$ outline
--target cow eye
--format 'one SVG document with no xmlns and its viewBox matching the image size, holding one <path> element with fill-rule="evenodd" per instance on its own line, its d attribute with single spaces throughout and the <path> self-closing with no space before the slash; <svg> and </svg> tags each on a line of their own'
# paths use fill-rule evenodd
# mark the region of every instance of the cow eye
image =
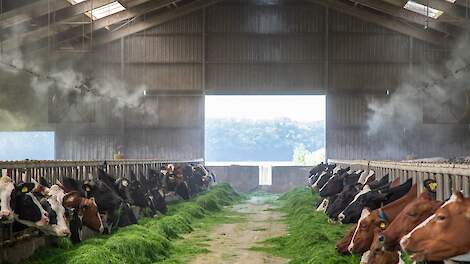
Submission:
<svg viewBox="0 0 470 264">
<path fill-rule="evenodd" d="M 448 218 L 444 215 L 438 215 L 437 218 L 438 221 L 444 221 Z"/>
<path fill-rule="evenodd" d="M 410 217 L 416 217 L 417 215 L 417 213 L 415 212 L 410 212 L 406 214 Z"/>
</svg>

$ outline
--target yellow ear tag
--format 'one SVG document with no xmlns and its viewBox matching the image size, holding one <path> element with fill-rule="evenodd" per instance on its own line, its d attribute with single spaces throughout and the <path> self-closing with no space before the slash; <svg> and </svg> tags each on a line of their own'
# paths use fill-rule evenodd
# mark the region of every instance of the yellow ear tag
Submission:
<svg viewBox="0 0 470 264">
<path fill-rule="evenodd" d="M 434 182 L 433 182 L 429 184 L 429 187 L 431 191 L 436 191 L 438 186 L 438 184 Z"/>
<path fill-rule="evenodd" d="M 88 192 L 92 191 L 90 190 L 92 189 L 88 186 L 86 186 L 85 190 Z"/>
<path fill-rule="evenodd" d="M 23 188 L 22 186 L 21 192 L 23 193 L 27 193 L 29 191 L 28 187 L 24 186 Z"/>
<path fill-rule="evenodd" d="M 386 228 L 386 224 L 383 222 L 381 223 L 380 224 L 380 228 L 383 230 L 387 229 Z"/>
</svg>

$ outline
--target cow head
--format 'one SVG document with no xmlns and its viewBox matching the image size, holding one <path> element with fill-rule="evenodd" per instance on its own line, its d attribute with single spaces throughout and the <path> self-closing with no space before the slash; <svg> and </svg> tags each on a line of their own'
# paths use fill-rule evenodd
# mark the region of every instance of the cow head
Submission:
<svg viewBox="0 0 470 264">
<path fill-rule="evenodd" d="M 148 189 L 148 186 L 146 186 L 133 175 L 131 175 L 130 180 L 130 182 L 129 191 L 134 205 L 143 208 L 148 206 L 145 195 Z M 144 179 L 144 176 L 140 178 Z"/>
<path fill-rule="evenodd" d="M 0 179 L 0 223 L 9 223 L 13 222 L 14 218 L 14 214 L 10 204 L 11 200 L 12 192 L 14 191 L 15 187 L 13 182 L 10 177 L 6 176 L 2 176 Z"/>
<path fill-rule="evenodd" d="M 34 183 L 23 183 L 18 184 L 12 192 L 11 199 L 11 205 L 13 210 L 15 214 L 15 220 L 27 226 L 41 228 L 47 226 L 49 223 L 49 217 L 47 212 L 43 208 L 37 198 L 30 192 L 34 189 L 35 185 Z"/>
<path fill-rule="evenodd" d="M 122 199 L 115 190 L 103 181 L 98 179 L 99 180 L 88 180 L 84 181 L 82 187 L 85 192 L 85 197 L 91 199 L 89 198 L 94 198 L 99 210 L 99 212 L 104 214 L 108 211 L 113 211 L 117 209 L 122 201 Z"/>
<path fill-rule="evenodd" d="M 361 215 L 362 210 L 365 208 L 371 208 L 375 209 L 380 202 L 384 200 L 385 194 L 379 191 L 372 191 L 367 184 L 359 193 L 357 193 L 353 200 L 338 216 L 339 221 L 345 224 L 354 223 L 358 221 Z"/>
<path fill-rule="evenodd" d="M 371 246 L 373 239 L 374 233 L 378 228 L 380 221 L 377 211 L 370 212 L 368 208 L 364 208 L 354 234 L 350 244 L 348 250 L 353 253 L 363 253 L 369 250 Z"/>
<path fill-rule="evenodd" d="M 400 244 L 403 249 L 411 254 L 411 258 L 415 261 L 427 260 L 432 261 L 441 261 L 456 256 L 464 254 L 470 251 L 470 231 L 468 227 L 470 224 L 470 198 L 464 198 L 462 192 L 457 192 L 432 215 L 416 227 L 408 234 L 401 239 Z"/>
<path fill-rule="evenodd" d="M 400 262 L 400 256 L 398 252 L 399 251 L 393 250 L 391 251 L 385 250 L 383 246 L 381 241 L 380 236 L 377 232 L 376 234 L 375 232 L 373 241 L 369 252 L 367 264 L 395 264 Z"/>
<path fill-rule="evenodd" d="M 333 175 L 328 181 L 319 191 L 319 195 L 322 197 L 327 197 L 340 193 L 342 190 L 344 185 L 343 184 L 344 177 L 347 175 L 347 171 L 340 170 L 337 174 Z"/>
<path fill-rule="evenodd" d="M 348 249 L 349 244 L 350 246 L 351 240 L 355 232 L 357 225 L 358 224 L 354 224 L 349 231 L 342 239 L 337 242 L 336 247 L 337 252 L 343 255 L 349 255 L 350 253 Z"/>
<path fill-rule="evenodd" d="M 131 181 L 127 178 L 122 177 L 122 178 L 117 179 L 115 183 L 119 192 L 119 195 L 127 201 L 132 204 L 134 203 L 131 194 Z"/>
<path fill-rule="evenodd" d="M 50 186 L 44 178 L 41 178 L 40 183 L 33 180 L 35 187 L 33 191 L 35 196 L 39 199 L 40 203 L 44 210 L 48 213 L 49 219 L 49 225 L 39 228 L 43 231 L 48 234 L 56 236 L 68 236 L 70 232 L 66 219 L 66 211 L 62 204 L 63 199 L 65 195 L 64 191 L 58 185 L 54 185 Z"/>
<path fill-rule="evenodd" d="M 347 185 L 342 192 L 338 194 L 337 198 L 329 205 L 326 211 L 326 214 L 331 218 L 335 220 L 338 216 L 344 209 L 354 198 L 358 191 L 356 187 L 351 185 Z"/>
<path fill-rule="evenodd" d="M 103 223 L 96 204 L 93 197 L 89 199 L 80 196 L 78 192 L 73 191 L 66 194 L 63 199 L 63 203 L 64 207 L 74 210 L 78 210 L 80 216 L 83 224 L 92 230 L 96 232 L 102 233 L 104 230 Z"/>
<path fill-rule="evenodd" d="M 399 246 L 398 244 L 400 239 L 407 234 L 413 229 L 420 223 L 432 215 L 443 203 L 435 200 L 434 194 L 429 192 L 430 191 L 425 191 L 417 198 L 406 206 L 394 220 L 385 231 L 381 234 L 380 239 L 384 245 L 386 249 L 391 250 L 397 250 Z"/>
</svg>

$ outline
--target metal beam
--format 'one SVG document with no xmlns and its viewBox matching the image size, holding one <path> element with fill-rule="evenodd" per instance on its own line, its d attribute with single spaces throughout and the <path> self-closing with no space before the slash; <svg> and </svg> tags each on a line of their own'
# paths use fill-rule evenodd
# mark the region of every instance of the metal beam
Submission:
<svg viewBox="0 0 470 264">
<path fill-rule="evenodd" d="M 56 1 L 45 0 L 42 0 L 26 5 L 6 12 L 0 15 L 0 27 L 8 27 L 18 23 L 21 23 L 29 20 L 32 18 L 48 14 L 51 11 L 53 11 L 70 6 L 71 4 L 64 0 Z"/>
<path fill-rule="evenodd" d="M 411 36 L 418 39 L 443 47 L 450 48 L 454 43 L 454 41 L 448 38 L 444 38 L 441 34 L 414 27 L 413 26 L 394 19 L 391 19 L 364 9 L 357 6 L 353 6 L 337 0 L 308 0 L 306 1 L 328 7 L 341 13 L 347 14 L 368 22 L 377 24 L 381 26 L 400 33 Z"/>
<path fill-rule="evenodd" d="M 6 24 L 0 31 L 0 39 L 4 40 L 10 36 L 10 32 L 14 32 L 15 36 L 13 37 L 19 36 L 24 33 L 37 29 L 41 27 L 47 27 L 48 25 L 62 21 L 68 18 L 80 15 L 89 11 L 92 9 L 100 7 L 113 2 L 116 0 L 88 0 L 74 5 L 70 5 L 64 8 L 54 11 L 52 15 L 53 17 L 53 22 L 50 18 L 51 14 L 47 13 L 36 18 L 30 17 L 30 19 L 16 24 L 8 28 Z"/>
<path fill-rule="evenodd" d="M 458 19 L 457 21 L 448 21 L 451 23 L 456 25 L 461 26 L 467 29 L 470 29 L 470 20 L 469 20 L 465 9 L 454 4 L 446 1 L 444 0 L 414 0 L 414 1 L 423 5 L 428 6 L 428 5 L 431 7 L 439 10 L 444 11 L 444 15 L 452 17 Z M 438 20 L 442 20 L 441 16 Z"/>
<path fill-rule="evenodd" d="M 422 15 L 396 6 L 385 2 L 374 0 L 349 0 L 355 3 L 359 4 L 390 15 L 418 25 L 427 26 L 432 29 L 443 33 L 447 35 L 458 36 L 462 33 L 462 31 L 449 25 L 443 23 L 438 20 L 430 19 Z"/>
<path fill-rule="evenodd" d="M 111 42 L 120 38 L 151 28 L 162 24 L 175 19 L 189 14 L 202 9 L 213 5 L 223 1 L 224 0 L 197 0 L 190 3 L 180 7 L 176 8 L 172 11 L 168 11 L 162 14 L 158 14 L 151 17 L 147 17 L 145 21 L 141 21 L 128 27 L 123 28 L 117 31 L 108 33 L 104 35 L 98 36 L 95 38 L 94 43 L 96 46 Z"/>
<path fill-rule="evenodd" d="M 21 41 L 21 49 L 28 51 L 36 50 L 41 48 L 47 46 L 48 38 L 51 35 L 55 35 L 55 39 L 58 43 L 73 39 L 83 35 L 83 32 L 90 32 L 99 30 L 120 22 L 140 16 L 145 14 L 168 6 L 181 1 L 182 0 L 162 0 L 158 1 L 146 0 L 138 0 L 129 2 L 127 10 L 93 21 L 93 24 L 78 26 L 65 27 L 65 29 L 58 28 L 52 32 L 47 30 L 47 28 L 40 31 L 31 33 L 26 36 L 22 36 Z M 12 39 L 3 43 L 3 47 L 5 50 L 12 49 L 16 49 L 18 41 Z"/>
</svg>

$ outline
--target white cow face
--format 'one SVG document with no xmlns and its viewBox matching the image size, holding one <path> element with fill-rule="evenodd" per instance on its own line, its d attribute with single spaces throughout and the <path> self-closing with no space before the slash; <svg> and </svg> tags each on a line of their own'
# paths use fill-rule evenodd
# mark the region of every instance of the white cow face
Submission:
<svg viewBox="0 0 470 264">
<path fill-rule="evenodd" d="M 10 177 L 6 176 L 4 176 L 0 178 L 0 223 L 11 223 L 14 219 L 14 215 L 10 205 L 11 197 L 12 192 L 15 188 L 14 184 Z"/>
</svg>

